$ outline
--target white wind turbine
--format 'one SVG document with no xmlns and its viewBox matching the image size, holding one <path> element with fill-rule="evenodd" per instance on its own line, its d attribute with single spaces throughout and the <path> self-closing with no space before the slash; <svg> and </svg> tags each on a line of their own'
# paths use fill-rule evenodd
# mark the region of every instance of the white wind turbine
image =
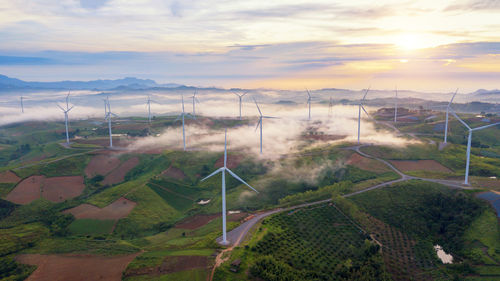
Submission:
<svg viewBox="0 0 500 281">
<path fill-rule="evenodd" d="M 24 103 L 23 102 L 24 98 L 22 95 L 20 98 L 20 102 L 22 113 L 24 113 Z"/>
<path fill-rule="evenodd" d="M 151 123 L 151 104 L 152 102 L 157 103 L 159 103 L 151 99 L 149 95 L 148 96 L 147 104 L 148 108 L 148 123 Z"/>
<path fill-rule="evenodd" d="M 333 109 L 333 99 L 330 95 L 329 105 L 328 112 L 328 116 L 330 117 L 332 113 Z"/>
<path fill-rule="evenodd" d="M 69 107 L 69 97 L 70 93 L 68 93 L 66 97 L 66 109 L 65 109 L 58 104 L 57 105 L 63 112 L 65 117 L 65 121 L 66 137 L 66 144 L 69 144 L 69 139 L 68 122 L 68 113 L 74 106 Z"/>
<path fill-rule="evenodd" d="M 458 91 L 458 87 L 456 90 L 456 91 L 452 97 L 450 101 L 447 106 L 446 111 L 445 129 L 444 136 L 444 141 L 445 145 L 447 143 L 448 125 L 449 115 L 449 111 L 451 108 L 451 104 L 452 104 L 455 97 Z"/>
<path fill-rule="evenodd" d="M 200 103 L 198 99 L 196 97 L 197 92 L 195 89 L 195 91 L 192 97 L 191 96 L 192 100 L 193 114 L 193 119 L 196 119 L 196 103 Z"/>
<path fill-rule="evenodd" d="M 218 169 L 200 181 L 204 181 L 220 172 L 222 175 L 222 219 L 223 223 L 222 227 L 223 231 L 223 236 L 221 244 L 226 245 L 230 243 L 227 239 L 226 226 L 226 198 L 225 191 L 226 193 L 225 174 L 226 171 L 235 178 L 250 188 L 257 193 L 260 193 L 252 187 L 238 176 L 230 170 L 227 166 L 227 128 L 225 131 L 225 135 L 224 158 L 224 166 Z"/>
<path fill-rule="evenodd" d="M 307 102 L 308 106 L 308 119 L 310 122 L 311 118 L 311 103 L 312 97 L 310 93 L 307 88 L 306 89 L 308 96 Z"/>
<path fill-rule="evenodd" d="M 268 116 L 264 116 L 261 111 L 255 99 L 254 100 L 254 101 L 256 105 L 260 115 L 258 124 L 257 125 L 255 130 L 257 130 L 259 127 L 260 125 L 260 154 L 262 154 L 263 135 L 263 119 L 266 118 L 270 119 L 271 118 L 278 118 L 276 117 Z"/>
<path fill-rule="evenodd" d="M 479 127 L 473 128 L 472 128 L 467 124 L 460 118 L 458 116 L 454 111 L 450 108 L 453 115 L 467 128 L 469 133 L 468 135 L 467 150 L 467 154 L 466 167 L 464 184 L 468 185 L 469 166 L 470 162 L 471 141 L 472 137 L 472 132 L 484 129 L 498 125 L 500 125 L 500 122 Z"/>
<path fill-rule="evenodd" d="M 103 99 L 104 105 L 104 109 L 105 111 L 104 114 L 105 112 L 104 117 L 105 119 L 107 115 L 107 105 L 109 101 L 109 96 L 107 96 L 106 99 Z"/>
<path fill-rule="evenodd" d="M 243 96 L 244 96 L 248 93 L 246 92 L 242 94 L 234 93 L 234 92 L 232 93 L 239 97 L 239 120 L 243 119 L 242 118 L 242 100 Z"/>
<path fill-rule="evenodd" d="M 178 120 L 182 119 L 182 124 L 183 142 L 183 146 L 184 152 L 186 149 L 186 145 L 185 128 L 185 117 L 187 117 L 191 118 L 191 114 L 187 113 L 185 113 L 184 106 L 184 101 L 183 96 L 181 96 L 182 100 L 182 113 L 178 116 L 174 122 Z"/>
<path fill-rule="evenodd" d="M 112 135 L 112 131 L 111 122 L 112 116 L 118 117 L 117 115 L 111 112 L 109 98 L 106 99 L 107 107 L 106 115 L 105 119 L 107 119 L 108 123 L 109 132 L 110 144 L 110 148 L 114 147 L 113 146 Z"/>
<path fill-rule="evenodd" d="M 360 124 L 361 118 L 361 110 L 362 110 L 369 116 L 368 112 L 365 109 L 363 105 L 363 103 L 368 93 L 370 88 L 368 88 L 365 92 L 365 93 L 362 100 L 359 102 L 358 115 L 358 133 L 357 140 L 359 145 L 360 141 L 360 128 L 361 122 Z"/>
<path fill-rule="evenodd" d="M 395 106 L 394 119 L 394 123 L 397 123 L 397 118 L 398 102 L 398 91 L 396 86 L 395 93 Z"/>
</svg>

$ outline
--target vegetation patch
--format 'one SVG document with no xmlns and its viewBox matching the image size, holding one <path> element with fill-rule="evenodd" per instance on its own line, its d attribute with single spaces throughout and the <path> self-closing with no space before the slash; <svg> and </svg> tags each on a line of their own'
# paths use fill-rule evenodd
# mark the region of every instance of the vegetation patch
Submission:
<svg viewBox="0 0 500 281">
<path fill-rule="evenodd" d="M 116 220 L 107 220 L 85 219 L 77 219 L 71 223 L 68 227 L 69 231 L 73 234 L 80 235 L 98 235 L 111 233 Z"/>
</svg>

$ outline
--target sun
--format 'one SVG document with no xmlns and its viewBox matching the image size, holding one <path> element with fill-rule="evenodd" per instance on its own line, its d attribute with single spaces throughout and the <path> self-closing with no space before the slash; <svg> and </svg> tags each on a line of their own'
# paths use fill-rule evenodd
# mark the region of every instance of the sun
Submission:
<svg viewBox="0 0 500 281">
<path fill-rule="evenodd" d="M 428 42 L 426 42 L 425 38 L 419 35 L 413 34 L 406 34 L 401 36 L 396 40 L 395 45 L 402 49 L 407 50 L 413 50 L 425 48 L 429 46 Z"/>
</svg>

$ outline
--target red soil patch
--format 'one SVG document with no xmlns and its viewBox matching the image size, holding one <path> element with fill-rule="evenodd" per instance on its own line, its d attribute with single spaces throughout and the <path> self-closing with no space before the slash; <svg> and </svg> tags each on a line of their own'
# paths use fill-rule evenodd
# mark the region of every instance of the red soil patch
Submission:
<svg viewBox="0 0 500 281">
<path fill-rule="evenodd" d="M 82 176 L 67 176 L 63 177 L 57 177 L 47 178 L 43 181 L 42 188 L 42 197 L 50 201 L 55 202 L 61 202 L 67 199 L 76 197 L 82 193 L 85 188 Z"/>
<path fill-rule="evenodd" d="M 434 160 L 391 160 L 390 162 L 398 169 L 402 171 L 416 171 L 421 170 L 419 171 L 439 172 L 450 173 L 453 171 Z"/>
<path fill-rule="evenodd" d="M 87 219 L 110 220 L 119 219 L 127 217 L 136 205 L 136 203 L 122 197 L 117 200 L 111 204 L 101 209 L 95 206 L 88 204 L 83 204 L 73 208 L 64 211 L 63 213 L 70 213 L 75 216 L 76 219 Z"/>
<path fill-rule="evenodd" d="M 41 194 L 40 189 L 45 178 L 45 176 L 30 176 L 22 181 L 6 196 L 6 200 L 19 204 L 27 204 L 39 198 L 40 198 Z"/>
<path fill-rule="evenodd" d="M 212 220 L 222 215 L 220 214 L 211 214 L 209 215 L 196 215 L 192 217 L 187 218 L 177 224 L 175 227 L 176 228 L 188 229 L 193 230 L 203 226 L 208 223 Z"/>
<path fill-rule="evenodd" d="M 244 158 L 243 155 L 227 155 L 227 168 L 232 169 L 236 168 L 243 159 Z M 216 162 L 214 166 L 217 168 L 223 167 L 224 163 L 224 156 L 221 156 Z"/>
<path fill-rule="evenodd" d="M 101 139 L 83 139 L 75 140 L 75 142 L 85 144 L 89 144 L 107 147 L 109 146 L 109 138 L 103 138 Z M 125 147 L 131 143 L 131 141 L 126 139 L 117 137 L 113 137 L 113 146 L 120 147 Z"/>
<path fill-rule="evenodd" d="M 124 277 L 138 276 L 142 275 L 157 276 L 176 272 L 189 270 L 193 269 L 204 268 L 208 269 L 209 265 L 209 257 L 205 256 L 166 256 L 163 262 L 160 266 L 152 267 L 146 267 L 134 269 L 129 269 L 124 273 Z"/>
<path fill-rule="evenodd" d="M 86 255 L 49 255 L 29 254 L 21 255 L 16 258 L 17 261 L 25 264 L 38 265 L 37 269 L 25 280 L 30 281 L 79 281 L 94 280 L 117 281 L 122 280 L 122 273 L 128 265 L 139 253 L 129 255 L 109 257 Z"/>
<path fill-rule="evenodd" d="M 53 202 L 61 202 L 67 199 L 80 195 L 85 188 L 83 181 L 83 177 L 79 176 L 54 177 L 50 178 L 45 178 L 45 176 L 31 176 L 20 183 L 6 196 L 6 200 L 19 204 L 27 204 L 41 197 Z"/>
<path fill-rule="evenodd" d="M 103 185 L 110 185 L 122 182 L 124 179 L 126 174 L 137 165 L 139 164 L 139 159 L 136 157 L 134 157 L 129 159 L 122 164 L 116 169 L 109 173 L 102 182 Z"/>
<path fill-rule="evenodd" d="M 218 214 L 202 215 L 196 215 L 185 219 L 177 224 L 176 224 L 175 228 L 187 229 L 192 230 L 199 228 L 205 225 L 214 219 L 215 219 L 222 216 L 219 212 Z M 249 213 L 242 212 L 241 213 L 231 214 L 232 215 L 227 215 L 227 221 L 239 221 L 246 217 Z"/>
<path fill-rule="evenodd" d="M 306 135 L 301 138 L 308 140 L 329 141 L 332 141 L 344 139 L 347 136 L 343 135 L 326 135 L 316 134 L 312 134 L 310 135 Z"/>
<path fill-rule="evenodd" d="M 361 169 L 369 171 L 378 172 L 384 172 L 389 171 L 389 168 L 385 165 L 375 160 L 365 157 L 362 156 L 357 153 L 354 153 L 347 159 L 346 164 L 356 166 Z"/>
<path fill-rule="evenodd" d="M 186 176 L 183 171 L 175 167 L 171 166 L 169 168 L 161 173 L 163 175 L 161 176 L 169 177 L 182 180 L 186 178 Z"/>
<path fill-rule="evenodd" d="M 99 174 L 104 176 L 111 172 L 114 169 L 119 166 L 120 162 L 118 158 L 108 154 L 101 154 L 93 157 L 88 164 L 85 170 L 86 177 L 93 177 Z"/>
<path fill-rule="evenodd" d="M 21 179 L 16 174 L 9 170 L 10 171 L 7 171 L 0 173 L 0 183 L 16 183 L 20 181 Z"/>
</svg>

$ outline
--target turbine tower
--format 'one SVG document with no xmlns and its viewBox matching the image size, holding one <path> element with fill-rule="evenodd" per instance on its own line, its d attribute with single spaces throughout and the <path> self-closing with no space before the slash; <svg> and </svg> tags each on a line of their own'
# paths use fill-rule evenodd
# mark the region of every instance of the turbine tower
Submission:
<svg viewBox="0 0 500 281">
<path fill-rule="evenodd" d="M 74 106 L 69 107 L 69 97 L 70 93 L 68 93 L 68 95 L 66 97 L 66 109 L 57 104 L 57 105 L 63 112 L 65 117 L 65 121 L 66 137 L 66 144 L 69 144 L 69 139 L 68 122 L 68 113 Z"/>
<path fill-rule="evenodd" d="M 22 113 L 24 113 L 24 103 L 23 102 L 24 98 L 22 95 L 20 98 L 20 102 Z"/>
<path fill-rule="evenodd" d="M 246 92 L 242 94 L 234 93 L 234 92 L 232 93 L 239 97 L 239 120 L 242 120 L 242 100 L 243 96 L 244 96 L 248 93 Z"/>
<path fill-rule="evenodd" d="M 112 116 L 118 117 L 117 115 L 111 112 L 110 106 L 109 97 L 106 99 L 107 107 L 106 115 L 105 119 L 107 119 L 108 123 L 109 132 L 110 144 L 110 148 L 112 148 L 113 147 L 112 134 L 111 120 Z"/>
<path fill-rule="evenodd" d="M 151 123 L 151 104 L 152 102 L 157 103 L 157 102 L 151 99 L 149 95 L 148 96 L 147 104 L 148 108 L 148 123 Z"/>
<path fill-rule="evenodd" d="M 307 102 L 308 106 L 308 121 L 312 120 L 311 119 L 311 103 L 312 97 L 310 93 L 307 88 L 306 89 L 308 96 Z"/>
<path fill-rule="evenodd" d="M 196 103 L 200 103 L 198 99 L 196 97 L 197 92 L 195 89 L 195 91 L 192 97 L 191 96 L 192 100 L 193 114 L 193 119 L 196 119 Z"/>
<path fill-rule="evenodd" d="M 263 119 L 266 118 L 270 119 L 271 118 L 278 118 L 276 117 L 268 116 L 264 116 L 261 111 L 255 99 L 254 100 L 254 101 L 256 105 L 260 115 L 258 124 L 257 125 L 255 130 L 257 130 L 260 126 L 260 154 L 264 153 L 262 152 L 263 134 Z"/>
<path fill-rule="evenodd" d="M 450 108 L 452 112 L 452 113 L 468 130 L 468 135 L 467 150 L 467 154 L 466 167 L 464 184 L 468 185 L 469 184 L 468 179 L 469 174 L 470 156 L 471 146 L 472 132 L 484 129 L 498 125 L 500 125 L 500 122 L 479 127 L 473 128 L 472 128 L 460 118 L 458 116 L 454 111 L 454 110 Z"/>
<path fill-rule="evenodd" d="M 369 115 L 365 109 L 363 105 L 363 103 L 369 91 L 370 87 L 365 91 L 365 93 L 362 99 L 359 104 L 358 113 L 358 133 L 357 140 L 359 145 L 360 143 L 360 128 L 361 114 L 361 110 L 363 110 L 369 117 Z"/>
<path fill-rule="evenodd" d="M 394 123 L 397 123 L 397 118 L 398 102 L 398 91 L 396 86 L 395 95 L 395 106 L 394 119 Z"/>
<path fill-rule="evenodd" d="M 220 172 L 222 175 L 222 191 L 221 189 L 222 197 L 222 222 L 223 220 L 222 230 L 223 236 L 221 244 L 226 245 L 230 243 L 227 239 L 226 226 L 226 194 L 225 173 L 226 171 L 235 178 L 242 183 L 257 193 L 260 193 L 252 187 L 238 176 L 230 170 L 227 166 L 227 127 L 225 130 L 225 135 L 224 158 L 224 166 L 218 169 L 200 181 L 204 181 Z"/>
<path fill-rule="evenodd" d="M 185 128 L 185 117 L 187 117 L 191 118 L 191 116 L 189 113 L 185 113 L 184 106 L 184 102 L 183 95 L 181 96 L 182 100 L 182 113 L 178 116 L 174 122 L 178 120 L 182 120 L 182 124 L 183 142 L 183 146 L 184 152 L 186 149 L 186 145 Z"/>
<path fill-rule="evenodd" d="M 456 90 L 456 91 L 452 97 L 450 101 L 447 106 L 446 111 L 445 131 L 444 134 L 444 141 L 445 145 L 447 143 L 448 125 L 449 115 L 449 111 L 451 108 L 451 104 L 452 104 L 455 97 L 458 91 L 458 87 Z"/>
</svg>

